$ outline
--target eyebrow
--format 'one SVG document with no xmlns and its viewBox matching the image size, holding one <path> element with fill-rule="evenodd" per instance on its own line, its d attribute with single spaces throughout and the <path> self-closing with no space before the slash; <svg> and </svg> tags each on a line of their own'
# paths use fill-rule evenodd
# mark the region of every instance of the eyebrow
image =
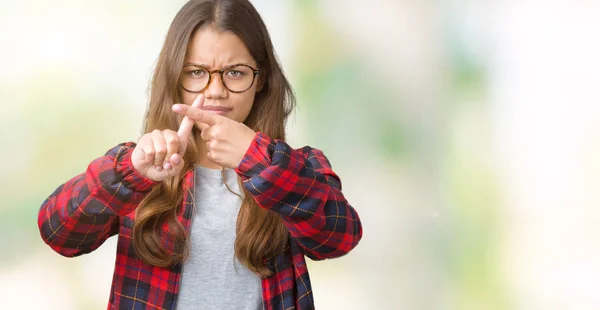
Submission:
<svg viewBox="0 0 600 310">
<path fill-rule="evenodd" d="M 188 66 L 203 67 L 207 68 L 209 67 L 205 64 L 191 63 L 186 63 L 185 62 L 184 67 Z"/>
<path fill-rule="evenodd" d="M 187 62 L 189 63 L 184 63 L 183 67 L 193 66 L 194 67 L 201 67 L 209 69 L 211 69 L 210 66 L 209 66 L 205 64 L 195 63 Z M 246 62 L 233 62 L 222 67 L 221 69 L 236 65 L 242 65 L 253 66 Z"/>
</svg>

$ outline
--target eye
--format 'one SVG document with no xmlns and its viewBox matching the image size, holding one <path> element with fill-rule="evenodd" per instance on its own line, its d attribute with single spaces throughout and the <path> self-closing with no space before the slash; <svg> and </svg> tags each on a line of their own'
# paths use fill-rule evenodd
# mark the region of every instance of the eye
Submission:
<svg viewBox="0 0 600 310">
<path fill-rule="evenodd" d="M 229 70 L 226 74 L 231 77 L 235 77 L 234 78 L 243 76 L 244 74 L 243 72 L 233 69 L 231 70 Z"/>
<path fill-rule="evenodd" d="M 195 78 L 199 77 L 203 77 L 207 74 L 205 70 L 199 69 L 201 70 L 197 70 L 189 71 L 188 73 L 190 76 Z"/>
</svg>

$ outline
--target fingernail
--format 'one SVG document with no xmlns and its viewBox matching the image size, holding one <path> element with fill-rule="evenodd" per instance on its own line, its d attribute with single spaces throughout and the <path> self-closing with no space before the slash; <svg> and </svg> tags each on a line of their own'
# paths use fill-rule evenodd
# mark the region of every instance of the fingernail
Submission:
<svg viewBox="0 0 600 310">
<path fill-rule="evenodd" d="M 155 168 L 157 171 L 161 171 L 162 169 L 162 167 L 160 166 L 155 166 Z"/>
<path fill-rule="evenodd" d="M 165 163 L 164 165 L 164 169 L 168 170 L 171 169 L 171 164 L 169 163 Z"/>
<path fill-rule="evenodd" d="M 181 161 L 180 160 L 179 156 L 176 156 L 171 159 L 171 160 L 175 165 L 179 165 Z"/>
<path fill-rule="evenodd" d="M 175 105 L 174 105 L 172 109 L 174 109 L 172 110 L 176 112 L 180 112 L 184 109 L 180 106 L 182 105 L 177 104 Z"/>
</svg>

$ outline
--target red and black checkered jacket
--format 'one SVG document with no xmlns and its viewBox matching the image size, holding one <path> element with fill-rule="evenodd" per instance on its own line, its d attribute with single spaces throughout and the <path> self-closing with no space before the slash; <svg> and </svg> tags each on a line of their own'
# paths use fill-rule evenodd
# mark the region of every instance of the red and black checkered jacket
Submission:
<svg viewBox="0 0 600 310">
<path fill-rule="evenodd" d="M 329 162 L 321 151 L 308 147 L 293 149 L 283 141 L 272 139 L 258 132 L 236 171 L 241 176 L 244 186 L 261 207 L 281 215 L 291 237 L 288 250 L 267 262 L 274 272 L 270 277 L 262 279 L 262 291 L 265 309 L 314 309 L 314 303 L 305 256 L 315 260 L 338 257 L 347 253 L 357 245 L 362 235 L 362 227 L 358 215 L 342 195 L 340 179 L 332 170 Z M 140 175 L 133 167 L 130 159 L 135 143 L 124 143 L 113 148 L 90 164 L 86 172 L 78 175 L 56 189 L 43 203 L 39 212 L 38 223 L 42 238 L 52 249 L 64 256 L 71 257 L 95 251 L 107 238 L 118 234 L 117 254 L 108 309 L 175 309 L 180 283 L 182 264 L 164 268 L 147 264 L 137 258 L 132 243 L 132 228 L 135 217 L 135 208 L 156 183 Z M 177 218 L 189 232 L 193 206 L 191 193 L 194 186 L 194 171 L 189 171 L 183 183 L 184 198 Z M 164 246 L 169 250 L 174 251 L 171 243 L 165 240 Z M 162 229 L 167 233 L 166 225 Z"/>
</svg>

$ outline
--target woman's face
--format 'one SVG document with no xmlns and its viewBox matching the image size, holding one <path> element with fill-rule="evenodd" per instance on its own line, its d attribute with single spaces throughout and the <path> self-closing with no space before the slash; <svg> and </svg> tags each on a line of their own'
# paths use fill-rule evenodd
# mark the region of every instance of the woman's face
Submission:
<svg viewBox="0 0 600 310">
<path fill-rule="evenodd" d="M 242 41 L 234 34 L 230 32 L 221 32 L 208 27 L 196 32 L 189 42 L 182 72 L 182 79 L 195 83 L 208 76 L 202 67 L 210 70 L 221 70 L 232 65 L 245 64 L 257 70 L 257 64 Z M 240 93 L 231 92 L 224 86 L 220 75 L 215 72 L 212 76 L 210 83 L 203 92 L 205 99 L 202 109 L 219 114 L 239 122 L 245 121 L 251 110 L 257 90 L 258 76 L 252 85 L 247 91 Z M 191 105 L 199 93 L 191 93 L 180 88 L 180 94 L 184 104 Z M 232 80 L 227 85 L 231 88 L 241 76 L 240 71 L 233 71 L 224 74 L 226 80 Z M 197 123 L 196 127 L 200 129 Z"/>
</svg>

